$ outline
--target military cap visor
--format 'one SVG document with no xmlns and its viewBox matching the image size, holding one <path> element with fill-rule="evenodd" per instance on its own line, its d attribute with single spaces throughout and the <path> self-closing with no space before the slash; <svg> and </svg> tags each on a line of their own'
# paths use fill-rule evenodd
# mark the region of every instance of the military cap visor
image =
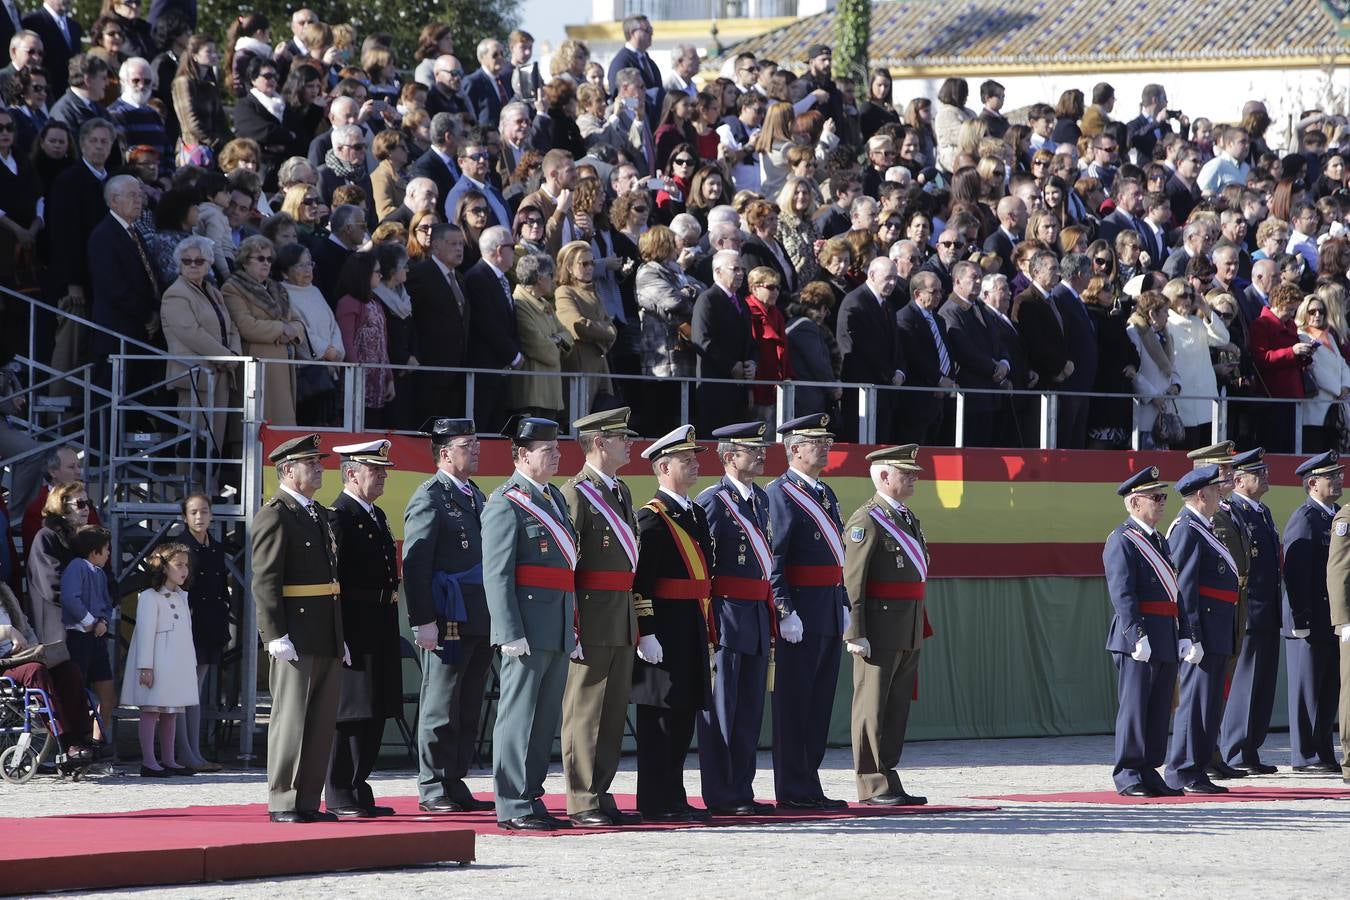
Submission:
<svg viewBox="0 0 1350 900">
<path fill-rule="evenodd" d="M 1233 441 L 1224 441 L 1216 444 L 1190 451 L 1187 455 L 1188 459 L 1198 463 L 1230 464 L 1234 461 L 1235 445 Z"/>
<path fill-rule="evenodd" d="M 1118 486 L 1117 493 L 1123 497 L 1141 493 L 1154 493 L 1167 490 L 1170 485 L 1160 480 L 1160 471 L 1157 466 L 1153 466 L 1137 472 Z"/>
<path fill-rule="evenodd" d="M 764 438 L 767 430 L 767 425 L 761 421 L 742 423 L 720 427 L 712 431 L 711 436 L 720 442 L 731 443 L 742 446 L 760 448 L 769 446 Z"/>
<path fill-rule="evenodd" d="M 364 443 L 338 446 L 332 449 L 344 459 L 374 466 L 389 467 L 393 466 L 390 456 L 392 442 L 386 439 L 382 439 Z"/>
<path fill-rule="evenodd" d="M 920 472 L 924 470 L 917 462 L 917 456 L 919 448 L 918 444 L 907 444 L 899 446 L 880 449 L 867 454 L 866 459 L 869 463 L 886 465 L 907 472 Z"/>
<path fill-rule="evenodd" d="M 325 458 L 330 455 L 321 451 L 320 444 L 320 436 L 316 434 L 309 434 L 289 440 L 277 446 L 268 456 L 269 461 L 275 464 L 292 461 L 315 458 Z"/>
<path fill-rule="evenodd" d="M 655 441 L 642 452 L 642 458 L 654 461 L 664 457 L 687 451 L 698 453 L 708 449 L 696 443 L 696 435 L 695 428 L 691 425 L 682 425 Z"/>
<path fill-rule="evenodd" d="M 420 431 L 437 443 L 447 442 L 456 437 L 476 434 L 476 427 L 473 419 L 465 418 L 433 417 L 426 420 L 421 427 Z"/>
<path fill-rule="evenodd" d="M 1319 455 L 1307 460 L 1296 468 L 1296 474 L 1303 478 L 1318 476 L 1327 476 L 1344 471 L 1344 467 L 1340 464 L 1338 452 L 1333 450 Z"/>
<path fill-rule="evenodd" d="M 1236 455 L 1233 460 L 1233 465 L 1237 471 L 1246 472 L 1256 472 L 1265 470 L 1267 466 L 1264 460 L 1264 449 L 1259 447 Z"/>
<path fill-rule="evenodd" d="M 593 413 L 573 421 L 572 428 L 579 434 L 601 434 L 605 436 L 622 436 L 635 437 L 639 434 L 628 426 L 632 409 L 626 406 Z"/>
<path fill-rule="evenodd" d="M 829 436 L 834 436 L 828 429 L 830 418 L 829 414 L 813 414 L 796 418 L 782 424 L 777 430 L 780 435 Z"/>
<path fill-rule="evenodd" d="M 555 420 L 535 417 L 517 416 L 512 419 L 502 434 L 510 439 L 515 443 L 521 445 L 536 442 L 544 442 L 557 440 L 559 435 L 559 425 Z"/>
<path fill-rule="evenodd" d="M 1175 487 L 1178 493 L 1184 496 L 1190 496 L 1203 488 L 1217 484 L 1221 479 L 1220 471 L 1217 465 L 1210 464 L 1199 467 L 1187 473 L 1177 480 Z"/>
</svg>

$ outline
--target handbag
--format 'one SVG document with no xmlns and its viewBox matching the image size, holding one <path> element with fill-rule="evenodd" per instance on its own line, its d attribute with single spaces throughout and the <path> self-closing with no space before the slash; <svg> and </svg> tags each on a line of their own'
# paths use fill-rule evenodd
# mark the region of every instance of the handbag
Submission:
<svg viewBox="0 0 1350 900">
<path fill-rule="evenodd" d="M 1181 444 L 1185 438 L 1185 427 L 1180 416 L 1175 401 L 1168 401 L 1170 412 L 1166 408 L 1158 414 L 1151 431 L 1156 446 L 1172 446 Z"/>
<path fill-rule="evenodd" d="M 0 659 L 0 671 L 35 662 L 40 663 L 50 668 L 69 661 L 70 657 L 68 649 L 64 641 L 42 644 L 34 644 L 8 657 Z"/>
<path fill-rule="evenodd" d="M 296 374 L 296 394 L 297 402 L 303 402 L 334 390 L 335 382 L 332 371 L 327 365 L 300 365 Z M 315 359 L 315 355 L 307 333 L 306 344 L 309 351 L 310 359 Z"/>
<path fill-rule="evenodd" d="M 1334 402 L 1330 406 L 1322 424 L 1328 446 L 1341 452 L 1345 452 L 1350 444 L 1350 423 L 1347 419 L 1345 405 L 1341 402 Z"/>
</svg>

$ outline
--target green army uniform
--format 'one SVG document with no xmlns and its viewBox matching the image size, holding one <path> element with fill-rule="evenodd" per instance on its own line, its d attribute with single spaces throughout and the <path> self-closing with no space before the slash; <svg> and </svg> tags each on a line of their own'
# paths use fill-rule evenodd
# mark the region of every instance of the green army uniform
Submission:
<svg viewBox="0 0 1350 900">
<path fill-rule="evenodd" d="M 1332 521 L 1327 570 L 1327 584 L 1331 623 L 1338 636 L 1342 626 L 1350 625 L 1350 506 L 1342 506 Z M 1350 784 L 1350 643 L 1343 639 L 1338 640 L 1340 683 L 1338 718 L 1342 750 L 1342 779 Z"/>
<path fill-rule="evenodd" d="M 328 523 L 328 510 L 316 502 L 305 503 L 283 488 L 254 515 L 252 542 L 252 590 L 259 632 L 264 644 L 288 636 L 299 658 L 285 663 L 273 658 L 270 667 L 271 715 L 267 733 L 268 809 L 273 813 L 292 811 L 304 814 L 317 812 L 325 785 L 334 735 L 341 683 L 344 642 L 336 541 Z M 320 457 L 318 435 L 309 435 L 279 446 L 268 458 L 274 462 Z"/>
<path fill-rule="evenodd" d="M 616 478 L 612 486 L 589 464 L 562 487 L 578 540 L 578 561 L 576 569 L 576 635 L 583 658 L 570 660 L 563 703 L 561 740 L 569 816 L 598 809 L 612 818 L 619 811 L 609 790 L 619 766 L 638 634 L 632 587 L 635 567 L 626 546 L 636 554 L 637 527 L 630 487 Z M 588 416 L 573 423 L 579 434 L 595 433 L 633 435 L 627 426 L 629 409 L 621 408 Z"/>
<path fill-rule="evenodd" d="M 929 633 L 924 599 L 929 556 L 919 520 L 906 507 L 897 508 L 879 493 L 852 514 L 845 526 L 844 582 L 850 602 L 850 624 L 843 637 L 846 642 L 866 639 L 870 645 L 870 655 L 854 653 L 851 734 L 858 796 L 863 802 L 884 796 L 924 802 L 905 794 L 896 770 L 903 749 L 909 709 L 915 688 L 922 642 Z M 908 445 L 869 453 L 867 460 L 919 468 L 912 462 L 918 447 Z M 886 526 L 909 538 L 908 543 L 896 539 Z"/>
</svg>

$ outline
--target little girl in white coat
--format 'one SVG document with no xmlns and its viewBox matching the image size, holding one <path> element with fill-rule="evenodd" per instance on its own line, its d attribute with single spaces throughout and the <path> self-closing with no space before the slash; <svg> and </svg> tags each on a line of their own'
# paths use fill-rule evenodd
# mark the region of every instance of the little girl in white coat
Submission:
<svg viewBox="0 0 1350 900">
<path fill-rule="evenodd" d="M 140 776 L 157 778 L 196 774 L 190 769 L 176 765 L 174 746 L 177 717 L 185 708 L 199 703 L 195 669 L 196 660 L 187 595 L 183 588 L 190 575 L 189 548 L 177 543 L 157 547 L 146 559 L 153 587 L 139 593 L 136 614 L 136 623 L 127 660 L 122 688 L 121 703 L 140 708 L 139 737 L 143 758 Z M 157 730 L 163 761 L 156 758 L 154 740 Z"/>
</svg>

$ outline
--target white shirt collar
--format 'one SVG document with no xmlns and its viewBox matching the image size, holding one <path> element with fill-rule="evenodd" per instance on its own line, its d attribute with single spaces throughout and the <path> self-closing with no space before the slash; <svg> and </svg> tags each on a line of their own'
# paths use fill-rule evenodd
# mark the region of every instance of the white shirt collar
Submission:
<svg viewBox="0 0 1350 900">
<path fill-rule="evenodd" d="M 790 467 L 790 470 L 804 481 L 814 490 L 819 485 L 819 480 L 799 470 L 794 467 Z"/>
<path fill-rule="evenodd" d="M 293 498 L 303 507 L 308 508 L 313 505 L 315 501 L 293 490 L 285 485 L 278 485 L 280 490 L 284 491 Z"/>
<path fill-rule="evenodd" d="M 83 164 L 87 167 L 89 171 L 97 177 L 100 181 L 104 181 L 109 176 L 106 168 L 101 170 L 94 167 L 86 160 L 82 159 Z"/>
<path fill-rule="evenodd" d="M 1081 300 L 1081 297 L 1077 291 L 1065 279 L 1059 284 L 1072 294 L 1075 299 Z"/>
<path fill-rule="evenodd" d="M 355 501 L 369 514 L 373 516 L 373 509 L 372 504 L 370 504 L 358 497 L 349 490 L 344 488 L 343 493 Z"/>
<path fill-rule="evenodd" d="M 729 474 L 724 474 L 724 476 L 729 483 L 735 487 L 743 500 L 750 500 L 753 494 L 753 490 L 751 486 L 743 483 Z"/>
<path fill-rule="evenodd" d="M 1310 496 L 1307 498 L 1327 512 L 1331 516 L 1335 517 L 1336 511 L 1334 508 L 1323 503 L 1315 498 Z"/>
<path fill-rule="evenodd" d="M 1152 537 L 1155 533 L 1155 529 L 1147 524 L 1137 517 L 1131 514 L 1130 518 L 1147 536 Z"/>
<path fill-rule="evenodd" d="M 878 494 L 891 508 L 897 512 L 907 512 L 907 507 L 903 504 L 884 494 L 878 492 Z"/>
<path fill-rule="evenodd" d="M 1244 502 L 1255 510 L 1260 511 L 1262 506 L 1261 502 L 1245 495 L 1239 491 L 1234 490 L 1229 498 L 1236 498 Z"/>
<path fill-rule="evenodd" d="M 670 497 L 679 505 L 682 510 L 688 511 L 693 503 L 687 498 L 676 494 L 662 487 L 660 491 Z"/>
<path fill-rule="evenodd" d="M 598 476 L 605 485 L 612 491 L 616 489 L 617 485 L 617 479 L 602 472 L 588 461 L 584 466 Z"/>
<path fill-rule="evenodd" d="M 130 231 L 132 227 L 131 223 L 130 223 L 115 212 L 109 209 L 109 214 L 126 230 Z"/>
<path fill-rule="evenodd" d="M 446 475 L 455 486 L 462 491 L 466 491 L 472 494 L 473 492 L 472 486 L 466 481 L 462 480 L 455 476 L 447 472 Z"/>
<path fill-rule="evenodd" d="M 485 264 L 494 274 L 499 281 L 505 278 L 504 273 L 489 261 L 485 258 L 484 261 Z"/>
<path fill-rule="evenodd" d="M 535 481 L 522 473 L 520 473 L 521 478 L 531 485 L 536 488 L 547 497 L 552 497 L 547 490 L 545 484 Z"/>
<path fill-rule="evenodd" d="M 445 278 L 448 280 L 451 278 L 451 269 L 434 255 L 429 255 L 432 260 Z"/>
</svg>

